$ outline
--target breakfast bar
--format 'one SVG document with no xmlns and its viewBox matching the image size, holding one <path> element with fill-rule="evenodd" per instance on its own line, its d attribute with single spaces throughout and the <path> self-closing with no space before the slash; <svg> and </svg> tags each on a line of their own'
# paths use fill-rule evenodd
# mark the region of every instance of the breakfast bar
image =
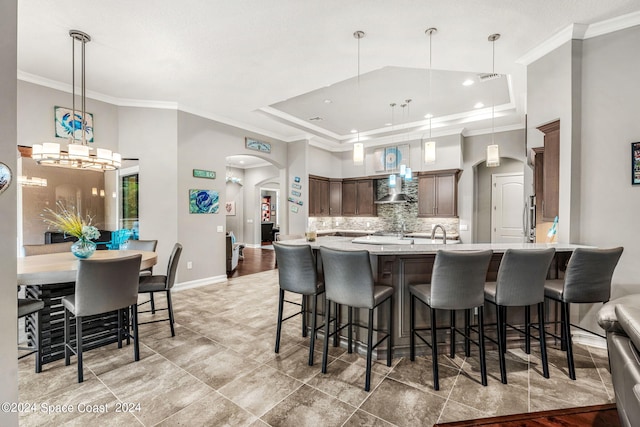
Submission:
<svg viewBox="0 0 640 427">
<path fill-rule="evenodd" d="M 304 239 L 291 240 L 280 243 L 291 245 L 310 245 L 316 254 L 318 269 L 322 271 L 322 261 L 319 255 L 320 246 L 343 250 L 367 250 L 370 255 L 374 278 L 377 284 L 395 287 L 393 314 L 394 318 L 393 343 L 394 357 L 407 355 L 409 347 L 409 293 L 408 289 L 410 285 L 430 282 L 435 255 L 438 250 L 461 251 L 492 250 L 493 254 L 486 277 L 486 281 L 495 281 L 502 256 L 507 249 L 528 249 L 533 250 L 554 247 L 556 252 L 548 272 L 548 279 L 561 279 L 567 262 L 573 251 L 583 245 L 555 243 L 551 244 L 531 243 L 469 244 L 442 244 L 440 239 L 437 244 L 425 239 L 405 240 L 399 237 L 383 239 L 372 235 L 368 241 L 357 238 L 327 236 L 318 238 L 313 242 L 308 242 Z M 416 326 L 428 328 L 429 322 L 426 310 L 421 309 L 416 312 Z M 509 321 L 515 324 L 522 323 L 524 310 L 513 309 L 509 313 Z M 485 320 L 486 324 L 495 323 L 495 312 L 492 308 L 485 311 Z M 385 311 L 381 310 L 375 320 L 376 325 L 386 325 Z M 559 318 L 559 314 L 547 307 L 548 320 Z M 361 338 L 364 331 L 356 330 L 354 335 L 357 341 Z M 384 357 L 387 348 L 380 346 L 380 357 Z M 447 324 L 447 315 L 441 319 L 443 324 Z M 361 315 L 356 310 L 355 317 Z M 443 334 L 440 341 L 445 342 Z M 437 324 L 441 324 L 440 317 Z"/>
</svg>

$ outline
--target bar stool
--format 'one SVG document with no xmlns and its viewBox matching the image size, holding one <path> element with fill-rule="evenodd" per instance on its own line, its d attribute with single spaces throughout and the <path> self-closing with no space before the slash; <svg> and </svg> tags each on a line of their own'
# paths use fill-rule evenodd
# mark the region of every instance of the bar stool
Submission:
<svg viewBox="0 0 640 427">
<path fill-rule="evenodd" d="M 130 336 L 129 328 L 122 325 L 123 309 L 131 309 L 131 320 L 134 338 L 134 360 L 139 361 L 139 345 L 137 315 L 138 281 L 142 255 L 138 254 L 121 258 L 98 260 L 87 259 L 79 261 L 74 295 L 64 296 L 61 301 L 64 309 L 65 366 L 70 365 L 71 352 L 77 355 L 77 371 L 78 383 L 83 382 L 83 317 L 90 316 L 118 310 L 118 323 L 117 327 L 118 347 L 122 347 L 122 335 Z M 71 343 L 71 315 L 75 316 L 76 336 L 76 345 L 74 349 Z"/>
<path fill-rule="evenodd" d="M 18 347 L 18 350 L 25 350 L 29 352 L 18 357 L 18 359 L 21 359 L 35 353 L 36 354 L 35 369 L 36 374 L 41 372 L 41 362 L 39 341 L 40 342 L 39 336 L 40 320 L 40 311 L 45 305 L 43 301 L 36 299 L 28 299 L 18 298 L 18 318 L 24 317 L 35 314 L 33 328 L 35 347 L 26 346 L 28 347 Z"/>
<path fill-rule="evenodd" d="M 275 353 L 279 353 L 282 322 L 302 314 L 302 336 L 307 337 L 306 312 L 305 297 L 312 296 L 311 325 L 311 334 L 308 365 L 313 366 L 316 332 L 323 327 L 317 325 L 317 302 L 319 294 L 324 294 L 325 290 L 324 283 L 318 279 L 316 260 L 309 245 L 286 245 L 274 242 L 274 247 L 278 264 L 279 284 L 279 297 L 277 327 L 275 347 Z M 300 306 L 301 310 L 283 319 L 284 302 Z M 302 295 L 302 303 L 297 303 L 285 299 L 285 291 Z"/>
<path fill-rule="evenodd" d="M 331 334 L 337 337 L 337 333 L 344 328 L 348 327 L 348 352 L 352 353 L 352 325 L 362 326 L 353 322 L 353 308 L 359 308 L 368 309 L 366 372 L 364 391 L 370 391 L 370 384 L 372 357 L 372 350 L 387 338 L 387 366 L 391 366 L 393 341 L 392 337 L 393 323 L 392 296 L 395 290 L 390 286 L 375 285 L 368 251 L 346 251 L 320 247 L 325 279 L 327 306 L 325 314 L 325 338 L 323 352 L 322 373 L 327 373 L 328 338 Z M 373 344 L 374 318 L 374 310 L 386 301 L 389 301 L 388 324 L 388 329 L 383 337 Z M 329 334 L 330 302 L 348 306 L 348 323 L 336 328 L 333 333 Z M 335 317 L 340 317 L 338 312 Z"/>
<path fill-rule="evenodd" d="M 537 303 L 539 339 L 544 378 L 549 378 L 544 325 L 545 312 L 544 307 L 544 287 L 549 268 L 555 252 L 554 248 L 538 250 L 509 249 L 503 254 L 498 271 L 496 282 L 489 282 L 485 284 L 485 300 L 496 306 L 497 320 L 497 339 L 501 376 L 501 382 L 507 385 L 506 362 L 506 330 L 507 326 L 525 335 L 525 352 L 530 355 L 531 324 L 530 317 L 530 306 Z M 515 306 L 525 306 L 525 329 L 521 330 L 507 323 L 507 308 Z"/>
<path fill-rule="evenodd" d="M 158 240 L 130 240 L 125 241 L 121 246 L 120 244 L 120 249 L 127 250 L 145 251 L 156 252 Z M 141 277 L 148 276 L 152 276 L 153 267 L 154 266 L 141 270 L 139 274 Z M 155 314 L 155 307 L 154 294 L 150 292 L 150 300 L 151 310 L 152 314 Z"/>
<path fill-rule="evenodd" d="M 483 386 L 487 385 L 486 365 L 484 343 L 484 315 L 483 310 L 484 300 L 483 289 L 492 252 L 491 250 L 480 251 L 460 252 L 437 250 L 431 277 L 431 284 L 410 285 L 409 290 L 411 302 L 410 311 L 410 360 L 415 361 L 415 336 L 432 349 L 433 388 L 439 391 L 438 356 L 436 333 L 437 329 L 436 316 L 436 310 L 450 310 L 450 327 L 450 358 L 455 357 L 455 336 L 457 332 L 465 337 L 465 355 L 470 356 L 470 341 L 479 346 L 481 369 L 481 381 Z M 416 328 L 415 323 L 416 299 L 430 308 L 430 328 Z M 473 341 L 470 337 L 470 320 L 472 308 L 478 308 L 478 342 Z M 465 310 L 465 331 L 456 328 L 455 323 L 456 310 Z M 422 337 L 417 331 L 431 330 L 431 343 Z"/>
<path fill-rule="evenodd" d="M 610 249 L 577 248 L 570 257 L 563 280 L 547 280 L 545 284 L 545 297 L 561 304 L 561 337 L 550 333 L 549 334 L 561 340 L 562 351 L 566 349 L 569 376 L 572 380 L 576 380 L 572 346 L 571 326 L 599 336 L 603 336 L 570 323 L 570 303 L 606 303 L 610 298 L 612 277 L 623 250 L 622 246 Z"/>
</svg>

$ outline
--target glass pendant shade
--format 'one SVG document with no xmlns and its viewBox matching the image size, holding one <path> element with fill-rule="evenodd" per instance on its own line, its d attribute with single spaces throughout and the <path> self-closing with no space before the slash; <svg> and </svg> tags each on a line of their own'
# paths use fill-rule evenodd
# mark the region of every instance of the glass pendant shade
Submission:
<svg viewBox="0 0 640 427">
<path fill-rule="evenodd" d="M 434 141 L 425 141 L 424 144 L 424 162 L 427 164 L 432 164 L 436 162 L 436 142 Z"/>
<path fill-rule="evenodd" d="M 404 176 L 405 181 L 412 181 L 412 169 L 408 167 L 407 166 Z"/>
<path fill-rule="evenodd" d="M 397 183 L 396 180 L 396 176 L 395 174 L 391 174 L 389 177 L 389 187 L 391 188 L 395 188 Z"/>
<path fill-rule="evenodd" d="M 364 161 L 364 144 L 360 142 L 358 142 L 353 144 L 353 161 L 354 165 L 363 165 Z"/>
<path fill-rule="evenodd" d="M 493 145 L 487 145 L 486 167 L 496 167 L 500 165 L 500 161 L 499 146 L 495 144 Z"/>
</svg>

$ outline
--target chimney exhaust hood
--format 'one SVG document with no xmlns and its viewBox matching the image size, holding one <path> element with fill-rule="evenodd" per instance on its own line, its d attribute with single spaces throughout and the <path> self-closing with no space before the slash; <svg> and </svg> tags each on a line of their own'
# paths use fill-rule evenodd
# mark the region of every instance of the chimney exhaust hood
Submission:
<svg viewBox="0 0 640 427">
<path fill-rule="evenodd" d="M 374 203 L 378 204 L 408 203 L 409 198 L 406 194 L 402 193 L 402 177 L 396 177 L 396 186 L 389 186 L 389 190 L 388 194 L 384 196 Z"/>
</svg>

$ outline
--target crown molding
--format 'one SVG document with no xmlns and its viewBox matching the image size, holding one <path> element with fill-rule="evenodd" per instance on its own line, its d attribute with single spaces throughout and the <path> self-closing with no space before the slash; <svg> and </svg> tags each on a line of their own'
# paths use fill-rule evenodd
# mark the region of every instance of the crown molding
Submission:
<svg viewBox="0 0 640 427">
<path fill-rule="evenodd" d="M 496 128 L 492 131 L 491 129 L 487 129 L 470 131 L 466 131 L 461 134 L 465 137 L 477 136 L 489 134 L 494 133 L 499 133 L 517 130 L 523 130 L 526 128 L 524 124 L 520 123 L 522 124 L 517 124 L 504 126 Z"/>
<path fill-rule="evenodd" d="M 528 65 L 561 46 L 563 44 L 573 39 L 584 40 L 640 25 L 640 12 L 635 12 L 590 24 L 571 24 L 539 45 L 528 52 L 517 60 L 516 63 L 524 65 Z"/>
</svg>

